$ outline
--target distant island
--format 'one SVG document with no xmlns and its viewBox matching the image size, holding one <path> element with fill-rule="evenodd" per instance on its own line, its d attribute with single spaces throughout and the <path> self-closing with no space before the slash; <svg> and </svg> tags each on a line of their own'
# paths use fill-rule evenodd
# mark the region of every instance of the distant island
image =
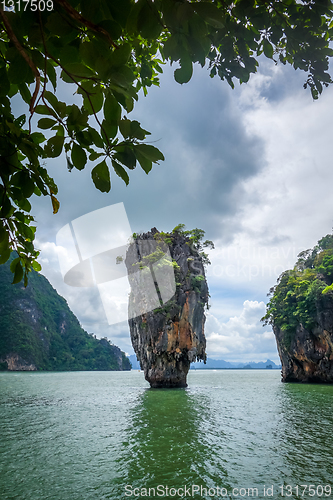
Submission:
<svg viewBox="0 0 333 500">
<path fill-rule="evenodd" d="M 196 370 L 207 369 L 281 369 L 281 365 L 278 365 L 274 362 L 268 359 L 266 362 L 246 362 L 248 363 L 240 362 L 230 362 L 223 360 L 215 360 L 211 358 L 207 358 L 205 365 L 203 362 L 198 362 L 192 363 L 190 369 Z M 135 355 L 130 355 L 129 359 L 132 365 L 132 369 L 140 369 L 140 365 Z"/>
<path fill-rule="evenodd" d="M 333 234 L 326 234 L 313 248 L 301 252 L 293 269 L 284 271 L 277 280 L 277 284 L 269 290 L 270 299 L 267 308 L 266 314 L 262 319 L 263 323 L 271 325 L 276 338 L 277 346 L 282 365 L 282 382 L 323 383 L 333 384 Z"/>
<path fill-rule="evenodd" d="M 125 353 L 107 339 L 98 339 L 92 334 L 88 334 L 80 325 L 79 321 L 69 308 L 65 299 L 59 295 L 44 276 L 32 270 L 29 276 L 29 283 L 26 289 L 22 283 L 11 285 L 13 276 L 9 266 L 15 255 L 8 262 L 0 266 L 0 370 L 19 371 L 34 371 L 38 370 L 51 371 L 108 370 L 131 370 L 131 364 Z"/>
</svg>

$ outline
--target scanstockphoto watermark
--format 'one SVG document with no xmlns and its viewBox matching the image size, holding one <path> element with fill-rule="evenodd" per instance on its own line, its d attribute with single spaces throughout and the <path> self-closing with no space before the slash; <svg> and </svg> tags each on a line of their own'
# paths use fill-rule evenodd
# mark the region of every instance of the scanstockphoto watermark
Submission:
<svg viewBox="0 0 333 500">
<path fill-rule="evenodd" d="M 216 486 L 212 487 L 208 487 L 201 485 L 186 485 L 179 487 L 172 487 L 165 485 L 159 485 L 155 487 L 134 487 L 131 485 L 125 485 L 124 490 L 125 496 L 134 498 L 145 497 L 153 497 L 190 498 L 219 498 L 276 498 L 289 498 L 294 496 L 297 498 L 327 498 L 332 496 L 332 486 L 328 484 L 324 485 L 320 484 L 302 484 L 290 485 L 286 484 L 274 485 L 265 485 L 254 487 L 223 487 Z"/>
<path fill-rule="evenodd" d="M 118 203 L 86 214 L 70 222 L 60 229 L 56 236 L 57 249 L 60 267 L 64 282 L 70 286 L 87 288 L 97 286 L 109 325 L 118 323 L 146 313 L 160 307 L 167 302 L 175 295 L 176 285 L 172 260 L 168 246 L 160 243 L 153 239 L 137 240 L 135 244 L 137 253 L 137 265 L 128 271 L 125 262 L 128 249 L 133 242 L 132 232 L 123 203 Z M 144 256 L 155 252 L 159 251 L 160 259 L 148 266 L 140 266 L 140 260 Z M 128 298 L 131 288 L 131 283 L 135 284 L 135 291 L 136 295 L 130 312 L 128 306 Z"/>
<path fill-rule="evenodd" d="M 229 492 L 228 488 L 216 486 L 208 488 L 202 485 L 193 485 L 189 486 L 185 485 L 180 487 L 172 487 L 165 485 L 159 485 L 156 487 L 139 487 L 133 488 L 132 485 L 125 485 L 125 496 L 130 497 L 163 497 L 186 498 L 192 497 L 194 498 L 201 497 L 206 498 L 207 496 L 211 498 L 216 497 L 229 498 L 230 494 L 236 498 L 237 496 L 244 497 L 246 496 L 251 497 L 259 497 L 259 488 L 239 488 L 235 487 Z"/>
<path fill-rule="evenodd" d="M 286 246 L 256 246 L 252 245 L 232 246 L 216 250 L 212 254 L 212 265 L 207 268 L 207 277 L 224 278 L 239 278 L 250 281 L 263 277 L 277 277 L 288 268 L 293 268 L 298 255 L 302 249 L 293 244 Z"/>
</svg>

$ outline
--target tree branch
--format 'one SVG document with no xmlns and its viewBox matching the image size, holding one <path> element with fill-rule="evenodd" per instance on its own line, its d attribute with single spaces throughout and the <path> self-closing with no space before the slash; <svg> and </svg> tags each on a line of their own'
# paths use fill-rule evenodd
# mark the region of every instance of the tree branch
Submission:
<svg viewBox="0 0 333 500">
<path fill-rule="evenodd" d="M 56 3 L 62 6 L 71 17 L 88 28 L 96 32 L 98 32 L 104 34 L 108 39 L 110 43 L 114 48 L 118 48 L 119 47 L 115 44 L 110 35 L 105 29 L 100 26 L 97 25 L 86 19 L 65 0 L 55 0 Z"/>
<path fill-rule="evenodd" d="M 10 39 L 18 51 L 27 63 L 35 76 L 36 80 L 35 89 L 32 97 L 30 103 L 29 111 L 32 114 L 34 110 L 34 105 L 39 91 L 40 85 L 40 74 L 32 59 L 30 57 L 18 40 L 10 24 L 6 15 L 1 6 L 0 7 L 0 15 L 2 19 L 7 33 Z"/>
</svg>

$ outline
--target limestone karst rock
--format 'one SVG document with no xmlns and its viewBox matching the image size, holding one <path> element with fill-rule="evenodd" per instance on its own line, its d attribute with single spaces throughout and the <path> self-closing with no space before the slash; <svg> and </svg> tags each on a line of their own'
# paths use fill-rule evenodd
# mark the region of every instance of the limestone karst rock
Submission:
<svg viewBox="0 0 333 500">
<path fill-rule="evenodd" d="M 125 261 L 127 267 L 131 289 L 129 304 L 129 324 L 132 344 L 146 379 L 152 387 L 187 387 L 186 378 L 192 361 L 206 360 L 205 348 L 206 342 L 204 331 L 205 316 L 204 311 L 209 297 L 202 256 L 198 250 L 198 245 L 193 244 L 189 237 L 179 232 L 169 234 L 161 233 L 155 227 L 149 232 L 136 236 L 128 249 Z"/>
<path fill-rule="evenodd" d="M 322 296 L 316 303 L 316 325 L 312 328 L 306 328 L 300 323 L 295 329 L 294 334 L 290 340 L 286 341 L 285 332 L 280 328 L 276 326 L 273 328 L 282 365 L 282 381 L 287 382 L 333 383 L 333 299 L 329 296 Z"/>
<path fill-rule="evenodd" d="M 282 365 L 282 382 L 333 383 L 333 234 L 328 234 L 319 240 L 313 248 L 301 252 L 293 269 L 285 271 L 280 275 L 275 286 L 270 289 L 266 315 L 262 319 L 265 324 L 272 324 Z"/>
</svg>

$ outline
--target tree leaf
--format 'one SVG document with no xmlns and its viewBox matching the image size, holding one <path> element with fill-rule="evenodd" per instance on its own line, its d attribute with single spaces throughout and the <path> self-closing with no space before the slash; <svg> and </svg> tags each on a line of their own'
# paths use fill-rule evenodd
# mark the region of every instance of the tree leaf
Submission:
<svg viewBox="0 0 333 500">
<path fill-rule="evenodd" d="M 121 117 L 121 108 L 115 97 L 111 94 L 108 94 L 105 100 L 104 105 L 104 115 L 105 119 L 111 122 L 119 122 Z"/>
<path fill-rule="evenodd" d="M 156 163 L 160 160 L 165 160 L 164 155 L 155 147 L 151 145 L 143 144 L 139 144 L 141 145 L 135 145 L 134 149 L 136 153 L 137 152 L 138 152 L 144 156 L 144 157 L 153 162 Z"/>
<path fill-rule="evenodd" d="M 118 163 L 114 160 L 112 160 L 112 165 L 116 173 L 126 184 L 127 186 L 129 183 L 129 177 L 125 169 Z"/>
<path fill-rule="evenodd" d="M 42 129 L 48 129 L 50 128 L 57 123 L 57 121 L 53 119 L 49 118 L 41 118 L 38 122 L 38 127 Z"/>
<path fill-rule="evenodd" d="M 200 16 L 206 22 L 216 28 L 220 29 L 224 27 L 224 16 L 223 11 L 217 8 L 217 6 L 209 2 L 205 2 L 201 1 L 200 3 L 196 2 L 192 4 L 193 8 Z"/>
<path fill-rule="evenodd" d="M 117 151 L 113 158 L 117 159 L 119 161 L 128 168 L 132 170 L 136 167 L 136 157 L 133 151 L 133 149 L 126 145 L 119 145 L 121 146 L 117 146 Z"/>
<path fill-rule="evenodd" d="M 52 194 L 51 193 L 51 198 L 53 210 L 53 214 L 56 214 L 58 211 L 60 207 L 60 203 L 56 197 Z"/>
<path fill-rule="evenodd" d="M 107 165 L 104 159 L 102 162 L 97 165 L 93 168 L 91 173 L 92 179 L 97 189 L 98 189 L 102 192 L 109 192 L 111 188 L 110 173 Z"/>
<path fill-rule="evenodd" d="M 37 272 L 41 271 L 42 267 L 37 261 L 33 261 L 32 265 L 33 269 Z"/>
<path fill-rule="evenodd" d="M 15 267 L 14 276 L 12 284 L 14 284 L 18 283 L 22 280 L 23 276 L 23 269 L 20 261 L 18 261 Z"/>
<path fill-rule="evenodd" d="M 102 125 L 101 134 L 104 139 L 106 144 L 108 143 L 108 139 L 113 139 L 116 135 L 118 130 L 118 126 L 116 122 L 111 122 L 108 120 L 103 120 Z M 105 133 L 102 133 L 104 129 Z M 106 133 L 106 138 L 105 136 Z"/>
<path fill-rule="evenodd" d="M 47 76 L 49 77 L 55 92 L 57 85 L 57 77 L 55 69 L 53 65 L 49 59 L 47 61 L 46 71 L 47 69 Z"/>
<path fill-rule="evenodd" d="M 11 252 L 10 248 L 6 247 L 8 248 L 1 249 L 0 256 L 0 265 L 5 263 L 6 262 L 7 262 L 10 256 Z"/>
<path fill-rule="evenodd" d="M 48 141 L 44 149 L 46 155 L 52 158 L 58 157 L 61 154 L 64 142 L 64 137 L 60 136 L 52 136 Z"/>
<path fill-rule="evenodd" d="M 16 258 L 11 262 L 10 267 L 11 272 L 14 273 L 15 271 L 16 266 L 20 260 L 20 258 L 18 257 Z"/>
<path fill-rule="evenodd" d="M 128 119 L 127 118 L 123 118 L 119 123 L 119 128 L 121 133 L 125 139 L 131 136 L 131 121 Z"/>
<path fill-rule="evenodd" d="M 103 105 L 104 100 L 104 96 L 102 90 L 99 86 L 95 86 L 92 91 L 92 93 L 88 96 L 84 96 L 84 106 L 90 115 L 96 113 L 100 111 Z"/>
<path fill-rule="evenodd" d="M 176 69 L 174 73 L 174 77 L 176 81 L 180 84 L 186 83 L 191 79 L 193 72 L 193 68 L 192 61 L 187 57 L 182 57 L 180 61 L 181 68 Z"/>
<path fill-rule="evenodd" d="M 273 47 L 270 42 L 266 39 L 264 39 L 263 42 L 263 49 L 264 53 L 267 58 L 271 58 L 273 57 L 273 53 L 274 51 Z"/>
<path fill-rule="evenodd" d="M 83 148 L 78 145 L 74 142 L 72 149 L 71 155 L 71 159 L 73 164 L 78 170 L 82 170 L 85 166 L 87 161 L 87 157 L 86 153 Z"/>
<path fill-rule="evenodd" d="M 152 168 L 152 161 L 146 158 L 137 148 L 137 146 L 136 145 L 134 149 L 136 157 L 139 162 L 140 165 L 144 171 L 148 174 Z"/>
</svg>

